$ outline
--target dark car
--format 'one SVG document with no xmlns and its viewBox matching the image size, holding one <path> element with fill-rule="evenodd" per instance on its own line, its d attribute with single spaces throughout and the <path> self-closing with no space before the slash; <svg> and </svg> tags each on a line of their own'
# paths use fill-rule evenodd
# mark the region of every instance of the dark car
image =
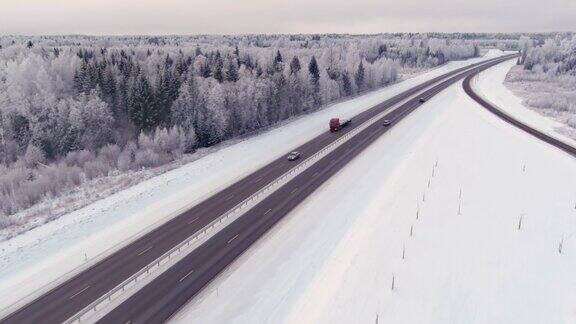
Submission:
<svg viewBox="0 0 576 324">
<path fill-rule="evenodd" d="M 387 126 L 391 125 L 391 121 L 387 119 L 385 119 L 382 124 L 383 126 Z"/>
<path fill-rule="evenodd" d="M 420 103 L 422 103 L 426 101 L 426 99 L 422 97 L 420 97 L 419 100 Z"/>
<path fill-rule="evenodd" d="M 287 158 L 289 161 L 293 161 L 299 159 L 301 154 L 299 153 L 301 152 L 295 151 L 293 152 L 291 152 L 287 157 Z"/>
</svg>

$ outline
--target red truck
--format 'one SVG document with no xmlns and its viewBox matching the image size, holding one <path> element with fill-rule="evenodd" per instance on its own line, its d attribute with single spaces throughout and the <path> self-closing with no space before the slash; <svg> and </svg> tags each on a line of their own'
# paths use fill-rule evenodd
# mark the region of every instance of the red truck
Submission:
<svg viewBox="0 0 576 324">
<path fill-rule="evenodd" d="M 339 131 L 340 129 L 349 125 L 352 121 L 351 119 L 347 119 L 347 120 L 341 122 L 339 118 L 331 118 L 330 121 L 329 125 L 330 127 L 330 131 L 333 132 Z"/>
</svg>

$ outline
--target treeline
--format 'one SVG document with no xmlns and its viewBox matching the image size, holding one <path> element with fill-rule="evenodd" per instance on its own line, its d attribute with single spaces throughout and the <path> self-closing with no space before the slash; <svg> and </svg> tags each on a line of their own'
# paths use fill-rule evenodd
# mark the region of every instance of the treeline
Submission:
<svg viewBox="0 0 576 324">
<path fill-rule="evenodd" d="M 560 130 L 568 136 L 576 139 L 576 37 L 571 33 L 560 33 L 545 39 L 526 37 L 521 38 L 520 45 L 522 56 L 518 59 L 518 63 L 523 68 L 513 70 L 507 77 L 507 82 L 512 82 L 521 89 L 525 97 L 525 102 L 530 106 L 538 109 L 545 114 L 554 118 L 568 127 Z"/>
<path fill-rule="evenodd" d="M 521 45 L 523 53 L 519 63 L 523 65 L 525 70 L 529 70 L 538 73 L 544 73 L 551 77 L 564 75 L 569 76 L 576 76 L 576 37 L 569 35 L 563 37 L 559 35 L 555 37 L 542 40 L 536 40 L 526 37 L 521 40 Z"/>
<path fill-rule="evenodd" d="M 473 41 L 431 38 L 421 35 L 391 37 L 387 36 L 313 35 L 271 36 L 254 35 L 237 37 L 214 36 L 174 37 L 87 37 L 81 36 L 25 38 L 11 37 L 0 38 L 0 212 L 11 214 L 34 204 L 46 196 L 57 196 L 65 188 L 74 187 L 84 181 L 114 172 L 158 166 L 176 159 L 182 154 L 270 126 L 294 116 L 315 110 L 327 103 L 395 82 L 403 68 L 422 69 L 437 66 L 450 60 L 470 58 L 479 55 L 479 48 Z"/>
</svg>

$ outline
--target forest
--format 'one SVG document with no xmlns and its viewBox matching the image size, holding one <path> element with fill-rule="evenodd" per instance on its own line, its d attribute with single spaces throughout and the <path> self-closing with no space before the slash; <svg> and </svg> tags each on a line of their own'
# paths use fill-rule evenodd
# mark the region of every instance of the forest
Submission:
<svg viewBox="0 0 576 324">
<path fill-rule="evenodd" d="M 507 75 L 507 82 L 515 90 L 519 90 L 518 94 L 524 98 L 527 104 L 545 115 L 550 116 L 568 127 L 559 130 L 571 137 L 576 139 L 576 38 L 573 33 L 559 33 L 545 38 L 538 38 L 522 37 L 519 42 L 523 55 L 518 61 L 519 69 L 514 69 Z"/>
<path fill-rule="evenodd" d="M 34 37 L 0 36 L 0 215 L 13 215 L 42 201 L 63 195 L 95 179 L 165 165 L 201 148 L 213 146 L 223 141 L 256 133 L 293 117 L 312 112 L 336 100 L 356 95 L 397 82 L 405 72 L 429 69 L 449 61 L 479 56 L 481 46 L 517 49 L 519 35 L 502 36 L 467 34 L 382 34 L 378 35 L 256 35 L 234 36 L 127 36 L 123 37 L 57 36 Z M 20 223 L 22 217 L 0 217 L 0 228 Z"/>
</svg>

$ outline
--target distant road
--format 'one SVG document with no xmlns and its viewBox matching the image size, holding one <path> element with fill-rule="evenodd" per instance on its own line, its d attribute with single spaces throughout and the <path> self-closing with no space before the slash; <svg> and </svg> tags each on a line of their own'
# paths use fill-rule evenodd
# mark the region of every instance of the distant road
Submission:
<svg viewBox="0 0 576 324">
<path fill-rule="evenodd" d="M 463 87 L 466 93 L 473 99 L 485 108 L 508 123 L 522 130 L 547 143 L 554 146 L 575 157 L 576 157 L 576 148 L 564 142 L 550 136 L 524 123 L 504 112 L 504 110 L 489 102 L 474 91 L 471 85 L 472 79 L 478 74 L 478 70 L 476 72 L 467 76 L 463 83 Z"/>
<path fill-rule="evenodd" d="M 515 56 L 510 55 L 485 61 L 459 69 L 423 83 L 385 101 L 355 116 L 351 125 L 335 133 L 326 132 L 297 148 L 287 148 L 286 153 L 293 150 L 301 151 L 303 157 L 300 161 L 290 162 L 283 156 L 226 188 L 160 226 L 6 317 L 0 323 L 60 323 L 66 320 L 180 243 L 232 208 L 294 167 L 303 160 L 317 152 L 371 118 L 406 100 L 402 105 L 351 138 L 332 152 L 311 166 L 215 235 L 101 319 L 101 323 L 159 323 L 165 321 L 205 286 L 284 216 L 379 137 L 412 111 L 422 105 L 418 97 L 429 98 L 478 69 L 483 69 Z M 382 119 L 392 120 L 392 126 L 382 127 Z M 422 95 L 415 95 L 433 85 Z"/>
</svg>

